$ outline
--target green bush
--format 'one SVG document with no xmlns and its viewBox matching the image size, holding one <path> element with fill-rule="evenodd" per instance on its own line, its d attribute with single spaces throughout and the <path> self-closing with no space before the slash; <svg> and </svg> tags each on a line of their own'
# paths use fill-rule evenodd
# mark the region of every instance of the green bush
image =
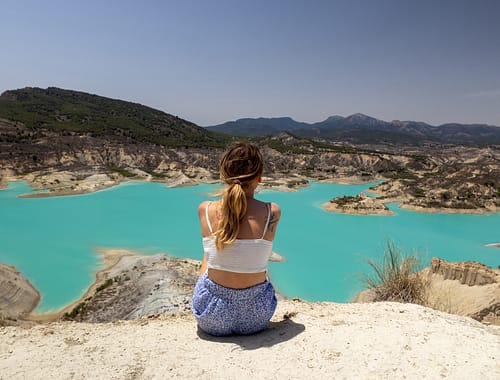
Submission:
<svg viewBox="0 0 500 380">
<path fill-rule="evenodd" d="M 79 303 L 74 309 L 69 312 L 65 313 L 64 314 L 62 318 L 64 320 L 72 320 L 76 318 L 77 316 L 82 315 L 85 313 L 86 306 L 85 302 L 81 302 L 83 303 Z"/>
<path fill-rule="evenodd" d="M 420 188 L 417 187 L 413 189 L 413 195 L 416 197 L 420 198 L 425 197 L 425 191 Z"/>
<path fill-rule="evenodd" d="M 343 196 L 335 198 L 331 200 L 330 199 L 330 203 L 334 203 L 341 207 L 346 205 L 349 204 L 360 202 L 362 200 L 361 196 L 357 195 L 353 196 Z"/>
<path fill-rule="evenodd" d="M 125 169 L 117 167 L 110 167 L 109 170 L 117 173 L 124 177 L 128 178 L 132 178 L 137 176 L 136 174 L 129 171 Z"/>
<path fill-rule="evenodd" d="M 113 279 L 109 278 L 102 284 L 98 287 L 97 286 L 96 292 L 99 292 L 107 288 L 113 284 Z"/>
<path fill-rule="evenodd" d="M 412 180 L 417 179 L 417 176 L 405 168 L 397 168 L 393 170 L 383 171 L 379 173 L 386 178 L 393 179 L 405 179 Z"/>
<path fill-rule="evenodd" d="M 426 281 L 418 271 L 423 268 L 422 267 L 417 253 L 410 255 L 403 254 L 399 248 L 392 242 L 388 242 L 382 258 L 380 262 L 368 259 L 368 263 L 373 270 L 374 274 L 365 276 L 364 281 L 367 287 L 373 289 L 375 293 L 375 297 L 374 301 L 393 301 L 398 302 L 424 304 L 426 299 Z"/>
</svg>

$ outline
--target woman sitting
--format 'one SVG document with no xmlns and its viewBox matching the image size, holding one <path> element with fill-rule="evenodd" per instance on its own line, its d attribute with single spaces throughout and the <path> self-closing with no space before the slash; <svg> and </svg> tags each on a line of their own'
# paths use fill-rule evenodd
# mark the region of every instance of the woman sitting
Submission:
<svg viewBox="0 0 500 380">
<path fill-rule="evenodd" d="M 204 254 L 199 278 L 196 284 L 192 300 L 192 310 L 197 320 L 199 328 L 209 334 L 217 336 L 236 334 L 251 334 L 266 328 L 275 310 L 277 303 L 273 286 L 267 279 L 267 263 L 272 253 L 272 246 L 281 212 L 279 206 L 274 203 L 264 203 L 254 198 L 255 190 L 261 181 L 263 169 L 263 159 L 260 151 L 255 145 L 247 143 L 236 143 L 222 155 L 220 166 L 220 177 L 227 185 L 220 200 L 201 203 L 198 210 L 202 233 Z"/>
</svg>

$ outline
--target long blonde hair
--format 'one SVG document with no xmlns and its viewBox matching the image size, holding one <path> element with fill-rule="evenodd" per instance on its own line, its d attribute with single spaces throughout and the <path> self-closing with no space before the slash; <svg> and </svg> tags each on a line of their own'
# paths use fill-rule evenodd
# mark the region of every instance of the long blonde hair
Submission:
<svg viewBox="0 0 500 380">
<path fill-rule="evenodd" d="M 245 215 L 247 210 L 247 200 L 245 195 L 244 188 L 248 186 L 250 182 L 261 175 L 263 170 L 263 157 L 258 147 L 250 143 L 243 142 L 239 142 L 234 144 L 225 152 L 221 158 L 219 169 L 221 179 L 228 185 L 223 192 L 221 202 L 221 217 L 218 224 L 218 227 L 214 234 L 216 238 L 215 242 L 217 249 L 221 250 L 236 239 L 238 235 L 240 226 L 240 222 Z"/>
</svg>

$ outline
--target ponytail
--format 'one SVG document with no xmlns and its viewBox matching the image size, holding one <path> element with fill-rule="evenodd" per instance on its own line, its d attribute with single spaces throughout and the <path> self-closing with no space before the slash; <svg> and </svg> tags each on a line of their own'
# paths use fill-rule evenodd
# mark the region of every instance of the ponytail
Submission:
<svg viewBox="0 0 500 380">
<path fill-rule="evenodd" d="M 221 213 L 221 218 L 219 222 L 217 231 L 215 232 L 216 242 L 216 248 L 219 250 L 223 250 L 225 246 L 235 241 L 239 232 L 240 221 L 246 213 L 247 209 L 247 202 L 245 194 L 242 188 L 241 184 L 232 184 L 225 189 L 222 196 Z"/>
<path fill-rule="evenodd" d="M 244 189 L 250 182 L 262 174 L 263 166 L 263 159 L 259 150 L 255 145 L 247 143 L 235 143 L 223 156 L 220 163 L 220 172 L 221 178 L 225 181 L 228 186 L 224 191 L 222 195 L 221 208 L 221 218 L 219 221 L 218 227 L 214 234 L 216 238 L 215 242 L 217 250 L 222 250 L 229 244 L 235 241 L 239 233 L 240 223 L 247 211 L 247 201 Z"/>
</svg>

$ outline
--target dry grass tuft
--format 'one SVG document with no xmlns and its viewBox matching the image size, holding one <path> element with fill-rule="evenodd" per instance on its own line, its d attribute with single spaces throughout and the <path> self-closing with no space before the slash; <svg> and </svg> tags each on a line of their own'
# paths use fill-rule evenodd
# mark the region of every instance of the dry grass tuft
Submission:
<svg viewBox="0 0 500 380">
<path fill-rule="evenodd" d="M 373 275 L 366 275 L 364 279 L 364 284 L 375 292 L 375 297 L 374 301 L 390 301 L 408 303 L 425 304 L 427 284 L 425 279 L 419 272 L 422 267 L 417 253 L 409 255 L 403 254 L 399 248 L 392 242 L 388 242 L 381 262 L 376 262 L 368 258 L 368 263 L 374 271 Z"/>
</svg>

